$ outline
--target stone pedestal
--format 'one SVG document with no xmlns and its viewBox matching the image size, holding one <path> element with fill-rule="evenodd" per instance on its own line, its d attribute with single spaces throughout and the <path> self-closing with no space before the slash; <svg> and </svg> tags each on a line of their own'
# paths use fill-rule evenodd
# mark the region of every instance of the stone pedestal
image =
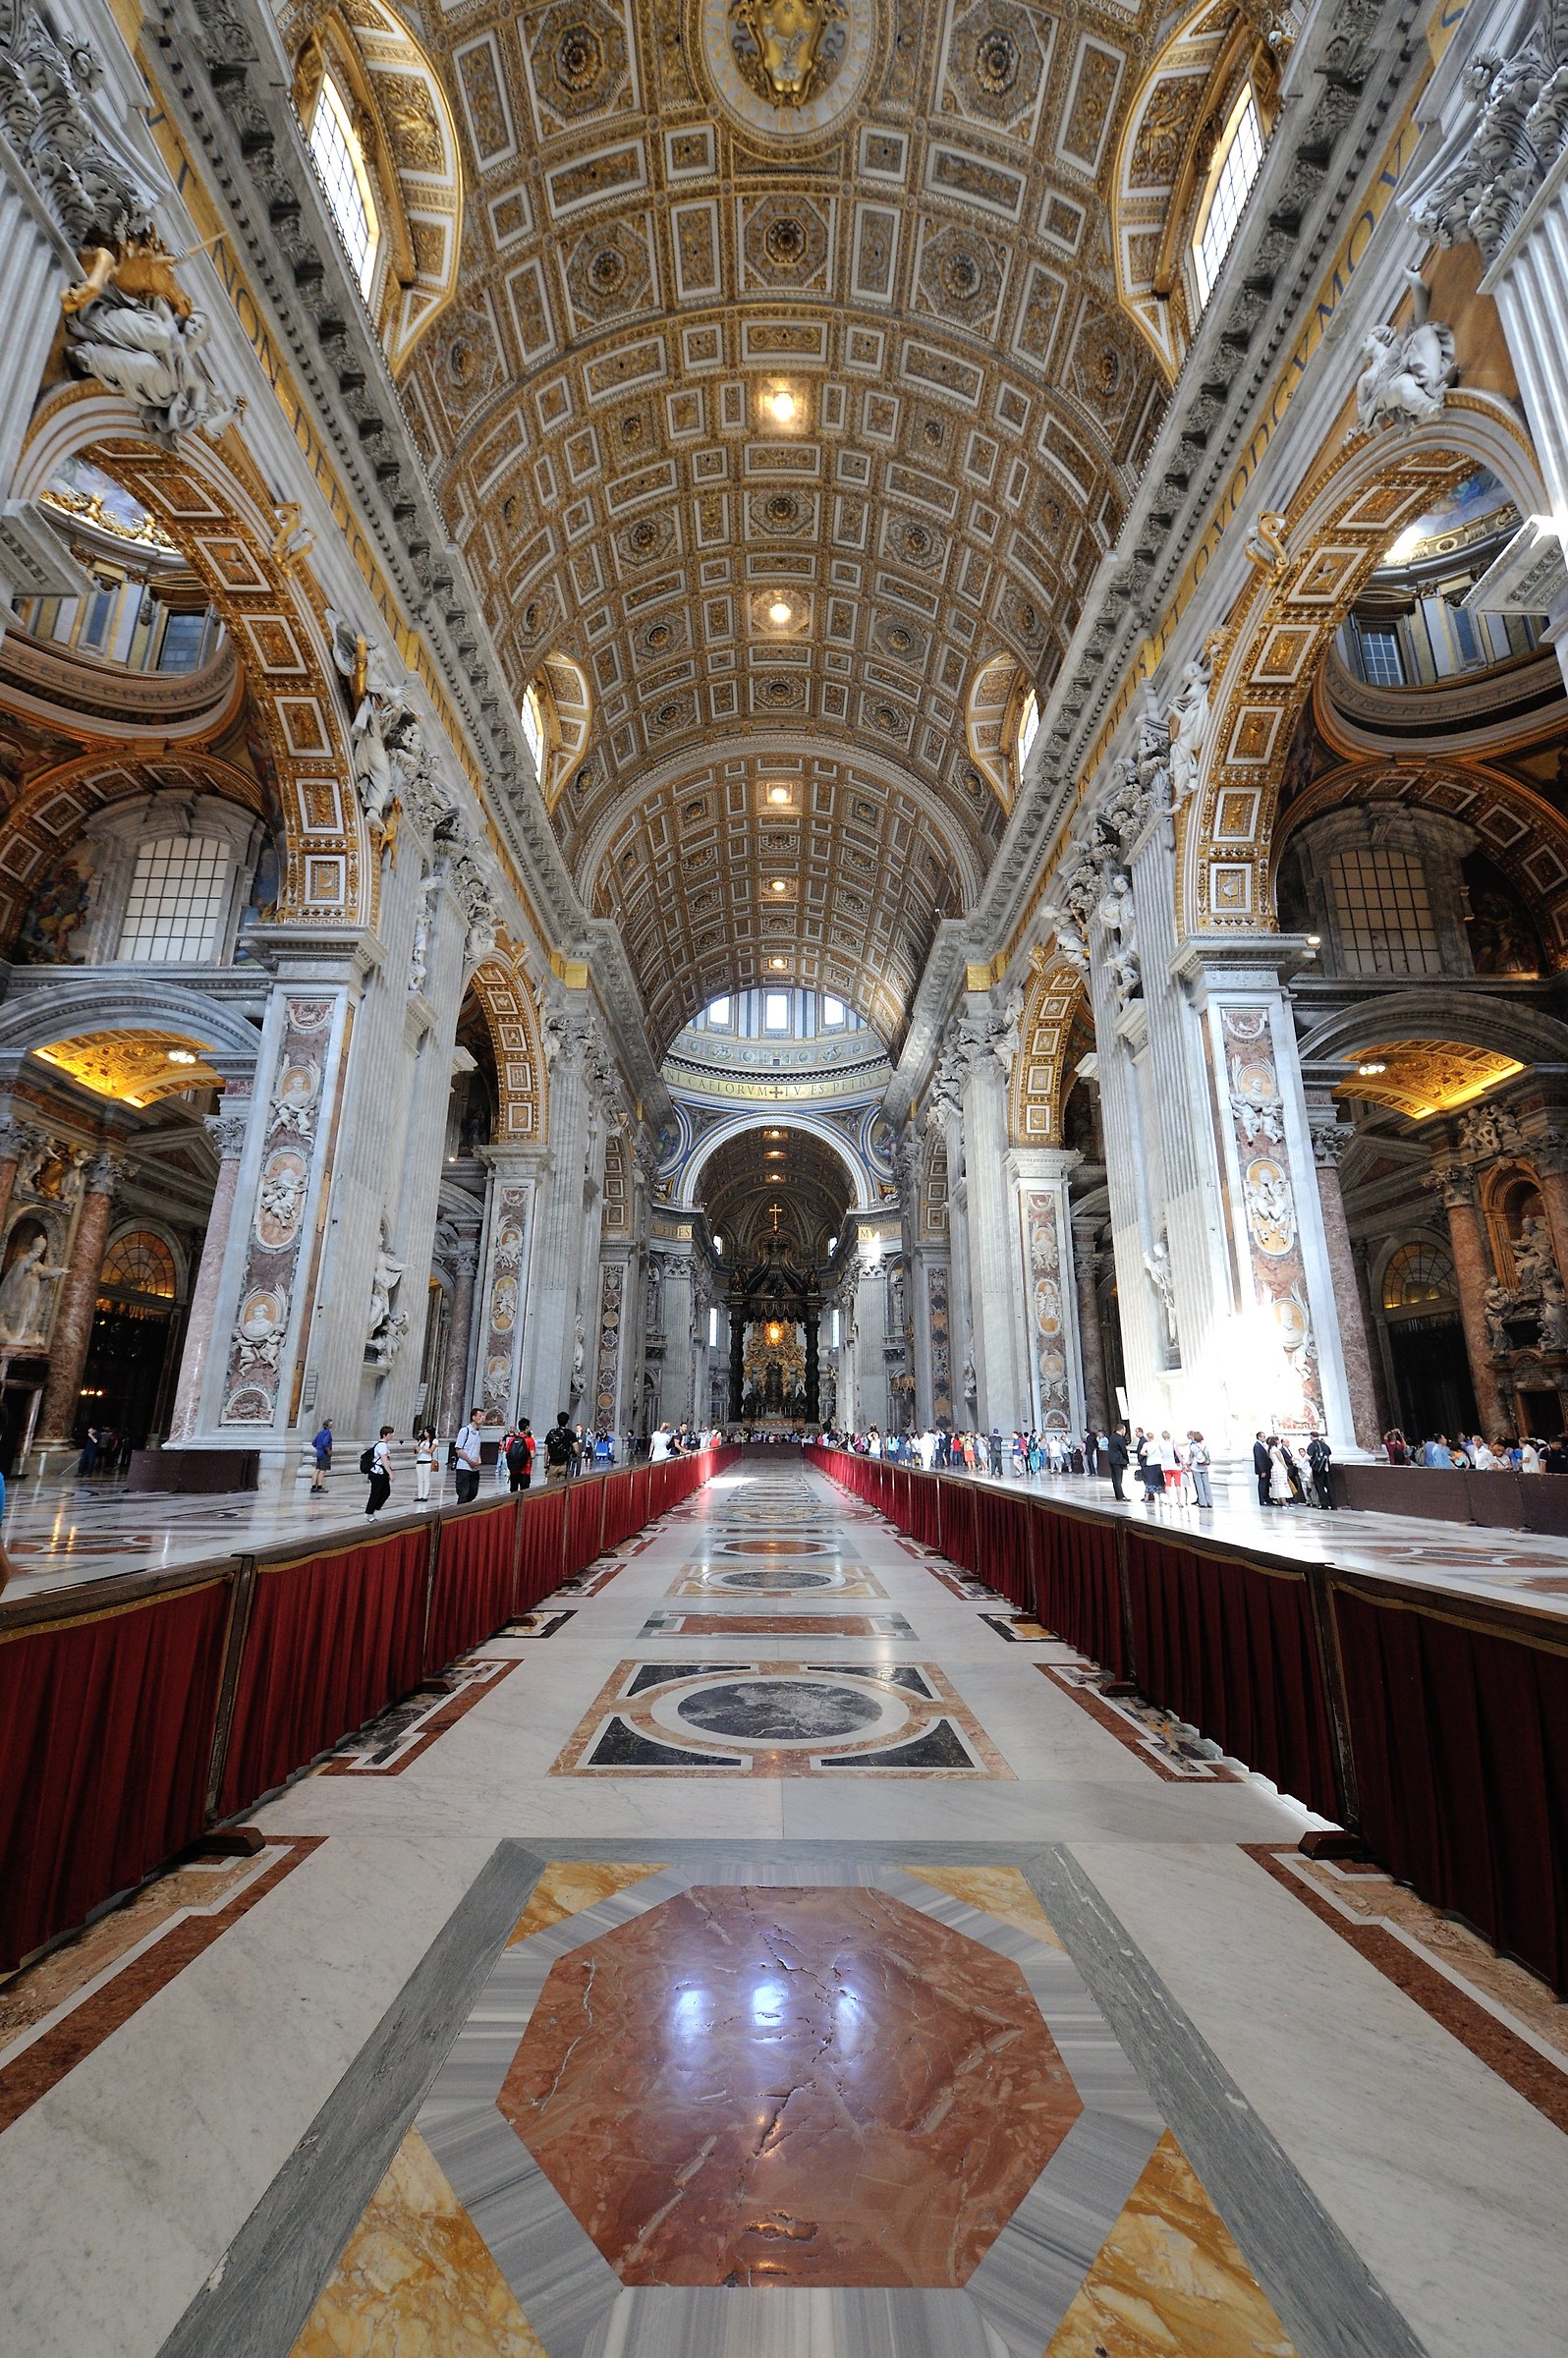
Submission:
<svg viewBox="0 0 1568 2358">
<path fill-rule="evenodd" d="M 1376 1385 L 1363 1312 L 1362 1296 L 1343 1202 L 1338 1163 L 1354 1139 L 1354 1129 L 1338 1120 L 1336 1110 L 1329 1109 L 1311 1118 L 1311 1136 L 1327 1261 L 1338 1320 L 1341 1352 L 1356 1440 L 1371 1452 L 1379 1448 L 1381 1432 Z"/>
<path fill-rule="evenodd" d="M 222 1111 L 207 1117 L 206 1127 L 217 1148 L 220 1160 L 198 1269 L 192 1293 L 176 1395 L 168 1436 L 169 1446 L 187 1443 L 200 1429 L 202 1384 L 217 1325 L 223 1268 L 252 1108 L 249 1093 L 238 1096 L 232 1083 L 225 1093 Z"/>
<path fill-rule="evenodd" d="M 1487 1440 L 1512 1432 L 1514 1418 L 1506 1410 L 1488 1347 L 1484 1310 L 1485 1287 L 1493 1276 L 1481 1225 L 1474 1176 L 1467 1170 L 1452 1169 L 1440 1175 L 1439 1186 L 1448 1220 L 1464 1335 L 1482 1431 Z"/>
<path fill-rule="evenodd" d="M 74 1440 L 80 1389 L 91 1335 L 97 1291 L 120 1162 L 115 1155 L 101 1151 L 85 1166 L 84 1193 L 76 1223 L 66 1274 L 61 1281 L 50 1342 L 48 1369 L 34 1442 L 37 1447 L 62 1446 Z"/>
</svg>

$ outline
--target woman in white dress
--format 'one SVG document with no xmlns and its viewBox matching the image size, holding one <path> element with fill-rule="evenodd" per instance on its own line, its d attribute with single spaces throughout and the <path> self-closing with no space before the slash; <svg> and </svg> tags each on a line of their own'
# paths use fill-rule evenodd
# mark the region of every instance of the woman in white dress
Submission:
<svg viewBox="0 0 1568 2358">
<path fill-rule="evenodd" d="M 1269 1492 L 1270 1503 L 1288 1507 L 1293 1501 L 1294 1495 L 1284 1452 L 1278 1439 L 1271 1437 L 1268 1446 L 1270 1464 Z"/>
</svg>

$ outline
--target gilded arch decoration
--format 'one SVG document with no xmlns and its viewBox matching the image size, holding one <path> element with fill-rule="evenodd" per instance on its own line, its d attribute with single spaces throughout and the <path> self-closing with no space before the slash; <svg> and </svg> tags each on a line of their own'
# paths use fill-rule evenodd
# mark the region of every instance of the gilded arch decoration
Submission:
<svg viewBox="0 0 1568 2358">
<path fill-rule="evenodd" d="M 1066 1091 L 1066 1054 L 1074 1017 L 1086 997 L 1083 976 L 1063 957 L 1035 953 L 1040 959 L 1028 989 L 1020 1027 L 1020 1047 L 1015 1061 L 1010 1095 L 1010 1138 L 1014 1147 L 1060 1146 L 1062 1134 L 1062 1111 Z"/>
<path fill-rule="evenodd" d="M 126 404 L 86 388 L 58 395 L 40 409 L 18 479 L 17 496 L 35 497 L 67 455 L 83 455 L 124 483 L 156 519 L 201 580 L 243 661 L 275 773 L 287 853 L 276 915 L 284 922 L 363 924 L 372 917 L 376 877 L 364 824 L 355 796 L 338 688 L 323 630 L 324 603 L 306 568 L 283 551 L 280 520 L 236 430 L 229 429 L 219 450 L 189 434 L 177 452 L 165 452 L 126 427 Z"/>
<path fill-rule="evenodd" d="M 1305 482 L 1286 515 L 1280 536 L 1285 554 L 1258 568 L 1218 637 L 1206 758 L 1196 793 L 1183 811 L 1179 886 L 1183 928 L 1190 932 L 1255 931 L 1271 928 L 1270 849 L 1282 774 L 1296 721 L 1343 620 L 1400 530 L 1468 473 L 1485 464 L 1514 489 L 1524 512 L 1540 505 L 1543 497 L 1522 430 L 1504 405 L 1488 396 L 1457 391 L 1433 425 L 1340 441 L 1326 465 Z"/>
<path fill-rule="evenodd" d="M 41 878 L 62 871 L 71 848 L 96 813 L 114 803 L 151 794 L 210 796 L 235 803 L 262 820 L 268 816 L 265 790 L 253 775 L 213 756 L 198 754 L 168 758 L 140 758 L 128 749 L 122 756 L 91 752 L 37 776 L 0 819 L 0 943 L 8 955 Z"/>
<path fill-rule="evenodd" d="M 501 954 L 485 959 L 474 972 L 470 983 L 485 1014 L 495 1053 L 498 1093 L 495 1144 L 543 1146 L 547 1135 L 547 1083 L 531 992 L 521 966 Z"/>
<path fill-rule="evenodd" d="M 1526 902 L 1553 970 L 1568 966 L 1568 820 L 1517 779 L 1483 762 L 1439 758 L 1424 762 L 1368 760 L 1327 771 L 1281 815 L 1271 846 L 1270 878 L 1291 836 L 1330 811 L 1360 804 L 1396 802 L 1407 807 L 1434 811 L 1472 826 L 1480 839 L 1479 847 L 1504 867 Z"/>
</svg>

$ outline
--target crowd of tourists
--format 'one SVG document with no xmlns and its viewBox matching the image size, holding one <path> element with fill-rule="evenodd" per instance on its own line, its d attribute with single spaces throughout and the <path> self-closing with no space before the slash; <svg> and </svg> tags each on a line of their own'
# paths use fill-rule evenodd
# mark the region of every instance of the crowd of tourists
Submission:
<svg viewBox="0 0 1568 2358">
<path fill-rule="evenodd" d="M 723 1435 L 697 1430 L 689 1421 L 663 1425 L 643 1435 L 587 1428 L 562 1410 L 539 1441 L 527 1417 L 507 1425 L 476 1407 L 444 1448 L 431 1425 L 418 1425 L 411 1435 L 415 1505 L 428 1504 L 443 1471 L 452 1474 L 457 1504 L 469 1503 L 476 1496 L 487 1467 L 497 1489 L 514 1494 L 531 1489 L 541 1463 L 544 1484 L 564 1484 L 591 1472 L 601 1473 L 646 1461 L 655 1463 L 709 1446 Z M 386 1508 L 395 1483 L 396 1428 L 386 1424 L 359 1458 L 358 1471 L 369 1484 L 364 1513 L 372 1518 Z M 325 1495 L 332 1467 L 334 1436 L 330 1419 L 325 1418 L 311 1440 L 310 1495 Z"/>
<path fill-rule="evenodd" d="M 1488 1443 L 1483 1434 L 1432 1434 L 1422 1440 L 1410 1440 L 1395 1427 L 1383 1435 L 1383 1445 L 1389 1464 L 1445 1470 L 1505 1471 L 1530 1474 L 1568 1474 L 1568 1435 L 1560 1434 L 1550 1439 L 1531 1437 L 1513 1441 L 1499 1436 Z"/>
</svg>

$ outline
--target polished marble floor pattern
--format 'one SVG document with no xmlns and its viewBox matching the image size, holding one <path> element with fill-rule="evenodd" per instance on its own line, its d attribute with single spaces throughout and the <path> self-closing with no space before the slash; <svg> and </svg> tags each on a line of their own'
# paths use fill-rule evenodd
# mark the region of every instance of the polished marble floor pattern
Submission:
<svg viewBox="0 0 1568 2358">
<path fill-rule="evenodd" d="M 484 1644 L 449 1694 L 387 1720 L 259 1813 L 266 1870 L 188 1870 L 51 1962 L 55 1981 L 2 1991 L 16 2039 L 52 2038 L 0 2134 L 0 2257 L 7 2358 L 1450 2358 L 1556 2353 L 1567 2296 L 1568 2056 L 1553 2007 L 1397 1894 L 1305 1867 L 1299 1806 L 1098 1689 L 1084 1666 L 782 1452 L 748 1462 L 590 1572 L 568 1601 Z M 990 1769 L 876 1768 L 918 1722 L 955 1728 Z M 559 1768 L 613 1721 L 693 1759 Z M 850 1568 L 871 1590 L 713 1586 L 706 1574 Z"/>
</svg>

